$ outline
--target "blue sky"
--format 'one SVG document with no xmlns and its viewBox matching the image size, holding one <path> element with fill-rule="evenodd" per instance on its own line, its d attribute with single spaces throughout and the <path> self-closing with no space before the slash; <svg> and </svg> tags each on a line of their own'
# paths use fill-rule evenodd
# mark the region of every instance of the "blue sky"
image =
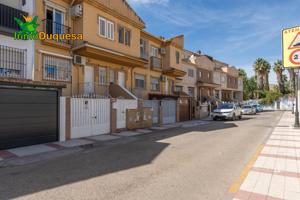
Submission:
<svg viewBox="0 0 300 200">
<path fill-rule="evenodd" d="M 205 54 L 210 55 L 219 60 L 226 62 L 239 68 L 244 68 L 250 76 L 254 74 L 252 65 L 256 58 L 261 57 L 266 58 L 272 65 L 275 60 L 281 59 L 281 29 L 297 25 L 300 25 L 299 9 L 300 7 L 300 0 L 200 0 L 127 0 L 130 4 L 145 22 L 147 27 L 146 30 L 158 36 L 163 36 L 167 38 L 181 34 L 185 34 L 185 48 L 194 51 L 200 50 Z M 276 79 L 275 75 L 272 71 L 270 78 L 270 83 L 275 83 Z"/>
</svg>

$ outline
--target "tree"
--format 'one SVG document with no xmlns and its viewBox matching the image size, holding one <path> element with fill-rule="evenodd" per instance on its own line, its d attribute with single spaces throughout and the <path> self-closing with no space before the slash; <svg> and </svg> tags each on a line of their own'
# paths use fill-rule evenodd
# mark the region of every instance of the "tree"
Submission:
<svg viewBox="0 0 300 200">
<path fill-rule="evenodd" d="M 263 58 L 260 58 L 256 59 L 256 60 L 253 66 L 253 67 L 255 71 L 257 83 L 257 87 L 259 90 L 263 90 L 264 86 L 264 82 L 263 81 L 264 77 L 263 76 L 265 72 L 265 67 L 264 65 L 265 63 Z"/>
<path fill-rule="evenodd" d="M 245 99 L 250 99 L 248 98 L 252 99 L 255 98 L 255 93 L 257 90 L 258 89 L 255 77 L 251 77 L 250 79 L 247 79 L 246 84 L 244 86 L 244 92 L 247 98 Z"/>
<path fill-rule="evenodd" d="M 257 58 L 253 66 L 254 70 L 255 70 L 257 85 L 257 93 L 259 98 L 261 97 L 264 92 L 265 91 L 269 91 L 269 75 L 271 67 L 270 63 L 264 59 L 262 58 Z"/>
<path fill-rule="evenodd" d="M 273 66 L 273 70 L 276 74 L 277 77 L 278 87 L 280 93 L 285 94 L 286 91 L 285 90 L 284 80 L 283 73 L 285 69 L 283 66 L 282 62 L 281 60 L 277 60 L 274 64 Z"/>
</svg>

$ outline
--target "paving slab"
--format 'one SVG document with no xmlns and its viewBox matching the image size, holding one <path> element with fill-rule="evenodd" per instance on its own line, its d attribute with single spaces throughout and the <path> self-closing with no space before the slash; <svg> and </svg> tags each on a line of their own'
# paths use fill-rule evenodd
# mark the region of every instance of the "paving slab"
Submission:
<svg viewBox="0 0 300 200">
<path fill-rule="evenodd" d="M 47 145 L 42 144 L 40 145 L 36 145 L 24 147 L 16 148 L 7 150 L 7 151 L 16 155 L 19 157 L 28 156 L 43 153 L 54 151 L 58 150 L 57 149 L 52 147 L 47 146 Z"/>
<path fill-rule="evenodd" d="M 122 136 L 129 137 L 133 136 L 142 135 L 143 133 L 136 132 L 132 131 L 125 131 L 120 133 L 117 135 Z"/>
<path fill-rule="evenodd" d="M 67 148 L 78 147 L 91 144 L 95 143 L 92 141 L 82 139 L 71 139 L 73 140 L 69 140 L 64 142 L 59 142 L 53 143 Z"/>
<path fill-rule="evenodd" d="M 149 133 L 154 132 L 152 130 L 148 129 L 137 129 L 136 132 L 143 133 Z"/>
<path fill-rule="evenodd" d="M 105 135 L 101 135 L 89 137 L 88 139 L 90 139 L 98 141 L 108 141 L 113 140 L 121 138 L 119 137 L 114 135 L 110 135 L 106 134 Z"/>
</svg>

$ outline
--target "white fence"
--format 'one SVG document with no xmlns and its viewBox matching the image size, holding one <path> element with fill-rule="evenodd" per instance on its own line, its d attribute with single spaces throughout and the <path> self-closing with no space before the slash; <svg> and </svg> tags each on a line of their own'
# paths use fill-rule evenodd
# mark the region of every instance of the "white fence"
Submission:
<svg viewBox="0 0 300 200">
<path fill-rule="evenodd" d="M 110 99 L 103 99 L 81 98 L 71 98 L 71 107 L 70 111 L 71 111 L 70 115 L 71 119 L 71 138 L 78 138 L 92 136 L 97 135 L 106 134 L 110 132 L 110 118 L 111 120 L 110 113 Z"/>
<path fill-rule="evenodd" d="M 138 101 L 136 100 L 129 100 L 117 99 L 116 102 L 113 103 L 113 108 L 117 110 L 117 129 L 122 129 L 126 128 L 126 110 L 129 109 L 137 109 L 138 105 Z"/>
</svg>

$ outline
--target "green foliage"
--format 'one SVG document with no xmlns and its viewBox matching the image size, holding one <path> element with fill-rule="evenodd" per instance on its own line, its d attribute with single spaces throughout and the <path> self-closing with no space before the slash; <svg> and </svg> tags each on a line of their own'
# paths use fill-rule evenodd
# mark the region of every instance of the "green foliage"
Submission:
<svg viewBox="0 0 300 200">
<path fill-rule="evenodd" d="M 272 104 L 279 99 L 282 95 L 278 90 L 272 90 L 270 91 L 265 91 L 265 97 L 261 100 L 261 104 L 265 105 L 269 105 Z"/>
<path fill-rule="evenodd" d="M 257 86 L 259 90 L 269 90 L 269 85 L 268 78 L 271 67 L 270 63 L 266 60 L 262 58 L 257 58 L 255 62 L 253 66 L 253 67 L 256 73 L 257 85 Z"/>
</svg>

